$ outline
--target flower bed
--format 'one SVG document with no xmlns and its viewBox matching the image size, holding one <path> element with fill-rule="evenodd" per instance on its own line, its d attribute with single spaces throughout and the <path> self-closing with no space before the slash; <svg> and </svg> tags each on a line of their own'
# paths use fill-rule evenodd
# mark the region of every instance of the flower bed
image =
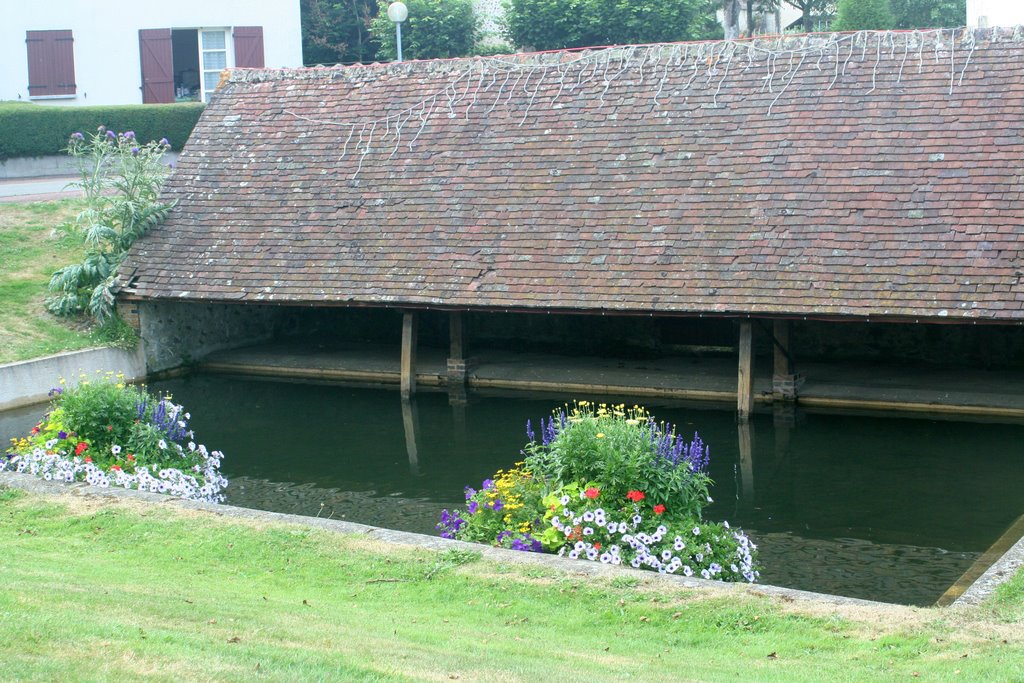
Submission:
<svg viewBox="0 0 1024 683">
<path fill-rule="evenodd" d="M 483 482 L 479 491 L 467 486 L 465 510 L 443 510 L 437 527 L 443 537 L 478 542 L 524 551 L 550 552 L 571 558 L 720 580 L 755 582 L 759 575 L 756 565 L 756 545 L 741 531 L 727 524 L 703 521 L 701 512 L 709 501 L 708 449 L 697 434 L 689 442 L 677 436 L 672 426 L 657 422 L 641 407 L 610 406 L 582 401 L 540 422 L 540 441 L 528 421 L 525 460 Z"/>
<path fill-rule="evenodd" d="M 101 487 L 113 486 L 174 495 L 189 499 L 211 502 L 223 502 L 222 492 L 228 482 L 219 472 L 223 454 L 196 443 L 188 424 L 191 415 L 168 397 L 153 397 L 144 388 L 125 384 L 122 377 L 108 373 L 91 380 L 83 377 L 78 385 L 66 390 L 62 386 L 51 390 L 51 408 L 27 437 L 12 440 L 12 446 L 0 460 L 0 469 L 33 474 L 44 479 L 69 482 L 82 481 Z"/>
</svg>

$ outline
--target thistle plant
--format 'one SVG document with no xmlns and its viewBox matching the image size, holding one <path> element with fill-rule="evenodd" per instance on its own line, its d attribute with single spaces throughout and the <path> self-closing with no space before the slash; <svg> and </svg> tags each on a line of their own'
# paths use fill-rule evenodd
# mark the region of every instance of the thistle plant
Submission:
<svg viewBox="0 0 1024 683">
<path fill-rule="evenodd" d="M 173 204 L 159 201 L 159 190 L 170 168 L 161 161 L 171 144 L 164 138 L 158 142 L 139 143 L 132 131 L 117 133 L 101 127 L 88 137 L 80 133 L 72 133 L 67 150 L 76 163 L 80 179 L 70 185 L 83 190 L 86 207 L 62 230 L 85 245 L 85 258 L 80 262 L 63 267 L 52 275 L 48 288 L 51 294 L 46 300 L 46 308 L 55 315 L 68 316 L 86 312 L 102 324 L 114 317 L 114 296 L 112 290 L 118 267 L 135 241 L 167 216 Z"/>
</svg>

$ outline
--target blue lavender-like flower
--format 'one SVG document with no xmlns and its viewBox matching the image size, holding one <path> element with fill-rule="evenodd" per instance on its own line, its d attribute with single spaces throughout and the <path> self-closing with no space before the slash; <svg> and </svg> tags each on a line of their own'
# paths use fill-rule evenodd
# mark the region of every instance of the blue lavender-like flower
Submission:
<svg viewBox="0 0 1024 683">
<path fill-rule="evenodd" d="M 526 431 L 529 442 L 532 443 L 535 441 L 535 434 L 532 427 L 531 421 L 528 418 L 526 425 Z"/>
</svg>

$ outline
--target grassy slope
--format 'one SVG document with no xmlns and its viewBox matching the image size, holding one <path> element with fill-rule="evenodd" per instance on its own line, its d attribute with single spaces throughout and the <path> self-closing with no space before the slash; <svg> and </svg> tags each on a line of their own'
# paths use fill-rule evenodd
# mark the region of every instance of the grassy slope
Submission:
<svg viewBox="0 0 1024 683">
<path fill-rule="evenodd" d="M 20 360 L 97 345 L 98 341 L 87 326 L 69 324 L 45 312 L 42 303 L 50 276 L 55 269 L 81 258 L 81 247 L 69 240 L 60 238 L 54 229 L 81 209 L 81 203 L 75 199 L 51 202 L 0 204 L 0 363 Z"/>
<path fill-rule="evenodd" d="M 132 503 L 102 503 L 75 498 L 52 499 L 10 491 L 0 494 L 0 680 L 380 680 L 563 681 L 646 680 L 871 681 L 920 676 L 920 680 L 1014 680 L 1024 669 L 1022 582 L 1007 588 L 996 606 L 964 611 L 903 609 L 831 608 L 745 595 L 727 598 L 658 589 L 629 577 L 606 581 L 554 574 L 543 570 L 493 564 L 455 553 L 439 554 L 294 527 L 269 527 Z"/>
</svg>

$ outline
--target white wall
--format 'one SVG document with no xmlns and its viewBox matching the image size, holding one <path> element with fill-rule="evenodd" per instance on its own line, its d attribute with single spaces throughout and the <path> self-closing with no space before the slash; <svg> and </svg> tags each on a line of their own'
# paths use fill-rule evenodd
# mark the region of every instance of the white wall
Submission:
<svg viewBox="0 0 1024 683">
<path fill-rule="evenodd" d="M 27 30 L 51 30 L 72 29 L 74 37 L 76 95 L 69 99 L 41 100 L 47 104 L 100 105 L 142 103 L 138 30 L 148 28 L 224 28 L 236 26 L 263 26 L 266 67 L 296 67 L 302 65 L 302 51 L 299 0 L 105 0 L 98 2 L 83 0 L 0 0 L 0 100 L 28 100 L 28 70 L 25 38 Z"/>
<path fill-rule="evenodd" d="M 1014 26 L 1024 24 L 1024 0 L 967 0 L 967 25 L 974 27 L 980 26 L 979 21 L 983 18 L 987 19 L 985 26 Z"/>
</svg>

